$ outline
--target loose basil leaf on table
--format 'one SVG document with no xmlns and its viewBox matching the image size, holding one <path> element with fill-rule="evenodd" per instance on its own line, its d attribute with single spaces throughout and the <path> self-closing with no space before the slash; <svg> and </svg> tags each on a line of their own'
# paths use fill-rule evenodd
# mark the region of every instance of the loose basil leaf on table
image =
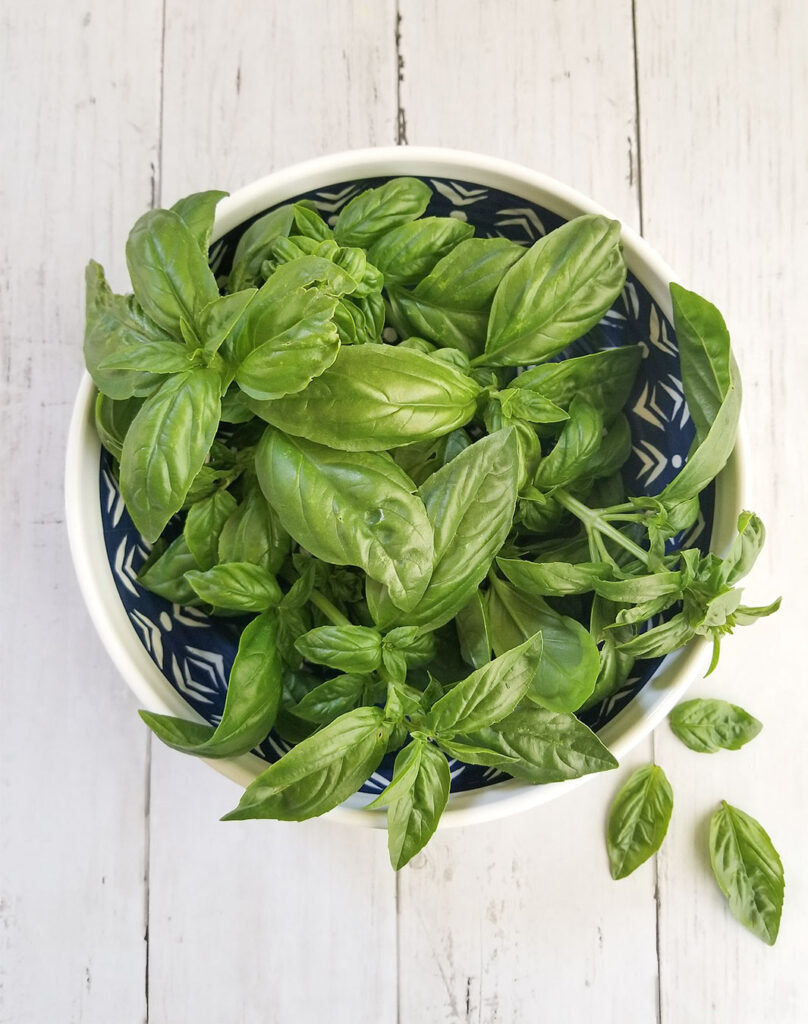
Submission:
<svg viewBox="0 0 808 1024">
<path fill-rule="evenodd" d="M 316 557 L 338 565 L 355 565 L 364 569 L 367 575 L 388 587 L 393 601 L 404 610 L 414 607 L 426 589 L 432 570 L 433 543 L 432 529 L 421 500 L 412 493 L 414 486 L 390 458 L 368 452 L 347 454 L 268 428 L 256 451 L 256 466 L 261 487 L 287 532 Z M 314 509 L 328 510 L 312 516 Z"/>
<path fill-rule="evenodd" d="M 666 835 L 673 807 L 673 793 L 664 771 L 659 766 L 653 764 L 637 769 L 620 789 L 610 809 L 607 836 L 607 844 L 612 878 L 619 879 L 627 877 L 659 849 Z"/>
<path fill-rule="evenodd" d="M 705 753 L 712 753 L 722 749 L 737 750 L 756 737 L 762 729 L 762 724 L 741 707 L 722 700 L 697 698 L 680 704 L 669 714 L 669 721 L 674 734 L 692 750 Z"/>
<path fill-rule="evenodd" d="M 259 775 L 246 789 L 236 809 L 223 816 L 222 820 L 243 820 L 255 818 L 268 818 L 299 821 L 326 813 L 356 792 L 378 766 L 385 753 L 390 727 L 385 721 L 384 710 L 374 707 L 361 707 L 343 715 L 296 745 L 279 760 Z"/>
<path fill-rule="evenodd" d="M 711 819 L 709 838 L 710 859 L 715 877 L 733 915 L 749 930 L 769 946 L 775 944 L 779 930 L 784 898 L 785 882 L 782 861 L 770 838 L 758 821 L 738 808 L 723 801 Z"/>
<path fill-rule="evenodd" d="M 220 723 L 216 727 L 141 710 L 140 715 L 158 737 L 169 746 L 186 753 L 213 758 L 232 757 L 247 753 L 267 736 L 275 722 L 281 698 L 281 665 L 276 640 L 277 624 L 273 612 L 265 612 L 246 627 L 241 635 L 238 650 L 230 673 L 225 704 Z"/>
<path fill-rule="evenodd" d="M 392 180 L 377 188 L 367 190 L 352 199 L 341 210 L 334 225 L 334 234 L 340 245 L 369 247 L 390 230 L 420 217 L 426 209 L 432 194 L 429 186 L 415 178 L 401 177 Z"/>
<path fill-rule="evenodd" d="M 276 607 L 280 602 L 282 593 L 276 580 L 265 568 L 248 562 L 226 562 L 204 571 L 191 571 L 186 574 L 186 579 L 197 596 L 206 603 L 216 608 L 244 612 L 257 612 Z"/>
</svg>

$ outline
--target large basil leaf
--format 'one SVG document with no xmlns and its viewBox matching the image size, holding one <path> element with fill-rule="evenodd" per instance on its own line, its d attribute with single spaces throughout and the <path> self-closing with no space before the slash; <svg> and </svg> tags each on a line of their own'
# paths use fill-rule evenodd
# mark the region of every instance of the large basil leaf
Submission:
<svg viewBox="0 0 808 1024">
<path fill-rule="evenodd" d="M 123 443 L 120 467 L 121 493 L 135 525 L 148 542 L 152 542 L 158 537 L 171 517 L 180 509 L 190 486 L 201 467 L 213 441 L 219 423 L 220 403 L 220 377 L 212 369 L 198 368 L 168 378 L 156 393 L 146 400 L 131 424 Z"/>
<path fill-rule="evenodd" d="M 445 364 L 437 363 L 421 353 L 382 345 L 341 348 L 333 363 L 301 393 L 270 402 L 251 403 L 254 411 L 263 419 L 288 433 L 347 451 L 379 451 L 447 434 L 468 422 L 474 414 L 480 387 L 469 378 Z"/>
<path fill-rule="evenodd" d="M 542 634 L 538 632 L 523 643 L 501 655 L 456 684 L 450 691 L 433 705 L 426 718 L 427 727 L 439 737 L 444 734 L 449 738 L 457 734 L 473 733 L 505 718 L 528 692 L 539 669 L 542 656 Z"/>
<path fill-rule="evenodd" d="M 419 218 L 426 208 L 432 195 L 430 188 L 423 182 L 415 178 L 398 177 L 377 188 L 366 190 L 354 198 L 340 211 L 334 226 L 334 235 L 341 246 L 371 247 L 375 241 L 394 228 Z"/>
<path fill-rule="evenodd" d="M 472 444 L 425 481 L 420 492 L 434 535 L 434 563 L 431 578 L 422 598 L 406 616 L 398 616 L 388 597 L 378 588 L 368 587 L 368 599 L 371 612 L 378 623 L 388 626 L 395 618 L 433 630 L 451 620 L 468 602 L 487 572 L 496 553 L 502 545 L 510 529 L 517 496 L 519 469 L 516 435 L 506 428 Z"/>
<path fill-rule="evenodd" d="M 247 562 L 228 562 L 203 571 L 193 571 L 186 573 L 186 579 L 198 597 L 215 608 L 244 612 L 259 612 L 278 606 L 282 593 L 274 577 L 263 567 Z"/>
<path fill-rule="evenodd" d="M 374 707 L 362 707 L 339 717 L 321 730 L 303 740 L 256 778 L 246 789 L 237 808 L 224 816 L 222 820 L 241 820 L 255 818 L 268 818 L 298 821 L 317 816 L 332 809 L 357 790 L 377 767 L 385 753 L 390 727 L 385 722 L 384 710 Z"/>
<path fill-rule="evenodd" d="M 179 215 L 171 211 L 158 209 L 147 212 L 138 220 L 130 233 L 126 247 L 127 264 L 135 296 L 147 315 L 166 331 L 175 335 L 179 333 L 182 319 L 192 326 L 203 308 L 218 298 L 219 294 L 215 279 L 196 239 Z"/>
<path fill-rule="evenodd" d="M 436 263 L 459 243 L 474 233 L 473 226 L 456 218 L 427 217 L 399 226 L 386 233 L 374 243 L 368 254 L 369 261 L 384 274 L 385 282 L 409 286 L 415 285 L 433 269 Z"/>
<path fill-rule="evenodd" d="M 610 809 L 607 834 L 607 844 L 612 878 L 619 879 L 626 877 L 647 860 L 660 848 L 666 834 L 673 807 L 673 793 L 664 771 L 658 766 L 652 764 L 635 770 L 619 791 Z"/>
<path fill-rule="evenodd" d="M 368 679 L 366 675 L 344 674 L 335 677 L 315 687 L 303 696 L 292 712 L 298 717 L 317 724 L 326 724 L 361 705 Z"/>
<path fill-rule="evenodd" d="M 432 571 L 433 544 L 432 529 L 421 500 L 412 494 L 413 484 L 389 457 L 367 453 L 344 454 L 299 438 L 288 437 L 278 431 L 268 428 L 257 449 L 256 464 L 260 486 L 288 533 L 316 557 L 337 565 L 354 565 L 364 569 L 369 577 L 387 586 L 395 603 L 405 611 L 415 606 L 425 590 Z"/>
<path fill-rule="evenodd" d="M 620 224 L 598 215 L 586 215 L 574 219 L 536 242 L 522 259 L 506 274 L 498 288 L 492 306 L 483 361 L 489 364 L 514 366 L 538 362 L 549 358 L 585 333 L 599 321 L 620 293 L 625 281 L 625 267 L 619 245 Z"/>
<path fill-rule="evenodd" d="M 260 403 L 303 391 L 312 380 L 322 374 L 336 359 L 340 349 L 339 337 L 335 325 L 329 324 L 312 328 L 309 334 L 282 341 L 271 339 L 250 352 L 236 371 L 235 380 L 243 392 L 251 399 Z"/>
<path fill-rule="evenodd" d="M 722 892 L 728 900 L 731 912 L 746 927 L 768 945 L 774 945 L 779 931 L 784 895 L 785 884 L 783 866 L 779 855 L 770 838 L 758 821 L 736 807 L 723 802 L 711 819 L 709 838 L 710 859 L 716 879 Z"/>
<path fill-rule="evenodd" d="M 191 194 L 180 199 L 170 209 L 179 216 L 197 242 L 204 256 L 207 257 L 215 216 L 215 209 L 219 202 L 229 194 L 215 189 Z"/>
<path fill-rule="evenodd" d="M 509 759 L 503 763 L 503 770 L 513 776 L 534 784 L 541 784 L 577 778 L 587 774 L 613 769 L 619 763 L 592 731 L 571 714 L 560 714 L 541 708 L 527 708 L 514 711 L 501 721 L 485 729 L 462 736 L 463 742 L 495 752 Z"/>
<path fill-rule="evenodd" d="M 541 665 L 527 695 L 530 700 L 552 711 L 571 712 L 579 709 L 593 691 L 599 670 L 599 657 L 596 644 L 589 632 L 574 619 L 559 614 L 538 597 L 527 598 L 501 579 L 494 579 L 488 593 L 487 607 L 495 653 L 502 654 L 538 631 L 542 632 L 544 642 Z"/>
<path fill-rule="evenodd" d="M 228 291 L 235 292 L 260 282 L 262 265 L 270 254 L 272 243 L 279 237 L 289 235 L 293 222 L 293 206 L 287 204 L 257 219 L 242 235 L 237 245 L 228 282 Z"/>
<path fill-rule="evenodd" d="M 721 749 L 738 750 L 761 732 L 762 724 L 742 708 L 722 700 L 697 698 L 680 704 L 670 713 L 669 719 L 672 730 L 678 738 L 691 749 L 699 752 L 712 753 Z"/>
<path fill-rule="evenodd" d="M 566 410 L 575 396 L 581 396 L 600 411 L 607 426 L 621 412 L 630 395 L 642 357 L 640 345 L 626 345 L 552 363 L 546 363 L 523 372 L 511 382 L 510 387 L 535 391 L 556 405 Z"/>
<path fill-rule="evenodd" d="M 297 639 L 295 645 L 298 651 L 306 660 L 345 672 L 364 674 L 372 672 L 381 665 L 382 649 L 381 636 L 377 631 L 367 627 L 356 625 L 337 626 L 331 625 L 314 628 Z"/>
<path fill-rule="evenodd" d="M 225 523 L 236 509 L 237 503 L 231 494 L 225 490 L 219 489 L 209 496 L 194 504 L 188 511 L 183 531 L 186 542 L 196 561 L 198 568 L 204 570 L 211 568 L 219 561 L 218 552 L 219 538 Z"/>
<path fill-rule="evenodd" d="M 503 278 L 513 265 L 525 255 L 525 249 L 515 243 L 503 238 L 480 239 L 474 238 L 460 242 L 450 253 L 441 259 L 428 276 L 416 288 L 413 294 L 417 299 L 435 306 L 447 309 L 473 311 L 487 311 Z"/>
<path fill-rule="evenodd" d="M 141 710 L 141 717 L 164 743 L 182 752 L 210 758 L 234 757 L 247 753 L 267 736 L 275 722 L 281 698 L 281 664 L 277 646 L 277 622 L 273 612 L 266 612 L 248 625 L 242 632 L 237 653 L 230 673 L 225 704 L 220 723 L 216 727 Z"/>
</svg>

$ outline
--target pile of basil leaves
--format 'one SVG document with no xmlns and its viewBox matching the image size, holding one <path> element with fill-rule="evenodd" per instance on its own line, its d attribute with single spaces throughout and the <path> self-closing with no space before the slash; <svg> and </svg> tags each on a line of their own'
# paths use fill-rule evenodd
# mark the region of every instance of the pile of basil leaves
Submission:
<svg viewBox="0 0 808 1024">
<path fill-rule="evenodd" d="M 176 749 L 216 759 L 250 752 L 273 729 L 293 747 L 250 784 L 230 818 L 306 819 L 334 808 L 360 787 L 389 751 L 397 751 L 393 780 L 373 804 L 387 807 L 391 861 L 400 869 L 427 843 L 448 800 L 451 759 L 495 767 L 527 783 L 554 782 L 616 767 L 612 754 L 575 714 L 622 687 L 636 659 L 664 656 L 699 634 L 713 641 L 715 665 L 723 635 L 777 608 L 744 606 L 738 584 L 753 565 L 765 535 L 758 517 L 744 512 L 727 557 L 669 548 L 698 518 L 699 496 L 726 464 L 734 445 L 742 393 L 725 323 L 712 304 L 675 284 L 671 289 L 684 390 L 697 437 L 677 477 L 654 497 L 627 494 L 620 474 L 632 444 L 624 409 L 642 356 L 637 345 L 547 362 L 596 325 L 621 292 L 626 278 L 618 223 L 599 216 L 579 216 L 527 248 L 502 238 L 475 238 L 472 226 L 455 218 L 423 217 L 432 192 L 422 181 L 401 177 L 353 198 L 330 225 L 306 202 L 284 206 L 258 219 L 242 234 L 227 278 L 217 280 L 207 258 L 215 209 L 224 192 L 201 192 L 138 219 L 125 248 L 134 294 L 113 295 L 98 264 L 87 267 L 86 363 L 97 387 L 98 435 L 117 463 L 122 497 L 138 530 L 153 547 L 139 582 L 170 601 L 246 618 L 220 724 L 216 727 L 144 712 L 143 717 L 162 740 Z"/>
</svg>

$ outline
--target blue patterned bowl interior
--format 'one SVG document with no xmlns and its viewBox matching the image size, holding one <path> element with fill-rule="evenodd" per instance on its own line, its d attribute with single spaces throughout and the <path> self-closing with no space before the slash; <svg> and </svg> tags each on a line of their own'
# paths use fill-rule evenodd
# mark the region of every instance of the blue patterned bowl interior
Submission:
<svg viewBox="0 0 808 1024">
<path fill-rule="evenodd" d="M 237 648 L 239 628 L 232 621 L 210 617 L 196 609 L 174 605 L 143 589 L 135 578 L 149 551 L 125 510 L 106 452 L 100 459 L 100 491 L 102 520 L 107 554 L 120 599 L 146 651 L 181 697 L 210 724 L 218 724 L 225 700 L 226 682 Z M 673 327 L 639 281 L 629 272 L 625 290 L 595 330 L 571 345 L 560 357 L 585 354 L 600 348 L 639 343 L 644 358 L 626 411 L 632 428 L 633 452 L 623 471 L 629 492 L 656 494 L 682 466 L 694 435 L 682 388 L 678 352 Z M 424 178 L 434 194 L 426 215 L 449 216 L 472 222 L 479 237 L 503 236 L 527 246 L 565 221 L 555 213 L 505 192 L 464 181 Z M 661 659 L 638 662 L 635 673 L 621 690 L 581 716 L 594 729 L 603 727 L 646 685 L 659 667 Z M 324 217 L 332 222 L 341 208 L 360 191 L 383 183 L 387 177 L 353 181 L 299 195 L 288 201 L 311 199 Z M 497 783 L 506 778 L 499 770 L 452 762 L 452 792 L 467 791 Z M 713 488 L 703 495 L 701 518 L 681 543 L 708 548 L 713 518 Z M 231 231 L 213 246 L 210 259 L 217 272 L 227 272 L 239 237 L 256 217 Z M 391 779 L 393 758 L 390 754 L 362 789 L 369 793 L 379 792 Z M 255 753 L 268 762 L 275 762 L 288 748 L 288 744 L 271 734 Z"/>
</svg>

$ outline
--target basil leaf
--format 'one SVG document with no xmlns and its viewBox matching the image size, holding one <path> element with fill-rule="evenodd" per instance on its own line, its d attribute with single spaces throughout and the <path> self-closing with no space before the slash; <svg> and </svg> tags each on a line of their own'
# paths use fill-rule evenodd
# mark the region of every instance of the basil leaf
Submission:
<svg viewBox="0 0 808 1024">
<path fill-rule="evenodd" d="M 257 294 L 257 289 L 246 289 L 235 293 L 219 297 L 201 310 L 199 317 L 199 332 L 203 350 L 210 355 L 217 352 L 221 346 L 245 314 L 247 309 Z"/>
<path fill-rule="evenodd" d="M 327 724 L 343 714 L 356 708 L 361 704 L 367 682 L 367 676 L 354 674 L 344 674 L 324 682 L 307 693 L 293 709 L 294 715 L 317 724 Z"/>
<path fill-rule="evenodd" d="M 402 868 L 423 848 L 437 829 L 438 823 L 448 801 L 451 779 L 446 757 L 433 745 L 421 740 L 414 740 L 397 755 L 392 783 L 381 795 L 388 804 L 387 824 L 388 830 L 388 848 L 391 864 L 396 871 Z"/>
<path fill-rule="evenodd" d="M 607 844 L 612 878 L 617 879 L 625 878 L 655 853 L 660 848 L 667 831 L 673 807 L 673 793 L 664 771 L 658 766 L 653 764 L 635 770 L 619 791 L 611 807 L 608 821 Z"/>
<path fill-rule="evenodd" d="M 259 283 L 262 265 L 270 253 L 272 244 L 276 238 L 289 235 L 293 221 L 293 206 L 287 204 L 261 217 L 248 227 L 239 240 L 234 255 L 228 282 L 228 291 L 232 293 Z"/>
<path fill-rule="evenodd" d="M 112 399 L 121 400 L 150 393 L 161 383 L 160 377 L 140 369 L 106 369 L 101 365 L 119 352 L 154 342 L 173 343 L 172 337 L 146 316 L 132 296 L 113 295 L 106 281 L 102 267 L 94 261 L 90 261 L 85 271 L 86 293 L 86 322 L 83 349 L 86 366 L 98 390 Z"/>
<path fill-rule="evenodd" d="M 138 582 L 147 589 L 172 602 L 181 605 L 195 602 L 197 596 L 186 579 L 186 572 L 198 569 L 196 561 L 188 546 L 184 536 L 180 534 L 156 559 L 147 561 L 138 576 Z"/>
<path fill-rule="evenodd" d="M 274 577 L 261 567 L 247 562 L 231 562 L 215 566 L 205 571 L 193 571 L 186 573 L 186 579 L 196 594 L 206 603 L 216 608 L 247 612 L 260 612 L 277 606 L 281 599 L 282 593 Z"/>
<path fill-rule="evenodd" d="M 444 696 L 433 705 L 426 718 L 427 727 L 439 736 L 446 735 L 450 738 L 456 734 L 473 732 L 495 723 L 507 716 L 527 693 L 537 673 L 542 655 L 542 634 L 537 633 L 523 643 L 490 662 L 459 682 Z"/>
<path fill-rule="evenodd" d="M 189 509 L 183 530 L 183 534 L 189 549 L 193 555 L 199 569 L 206 570 L 212 568 L 218 561 L 218 544 L 220 535 L 225 523 L 238 506 L 235 500 L 226 490 L 220 489 L 209 496 L 196 503 Z"/>
<path fill-rule="evenodd" d="M 567 359 L 553 363 L 546 363 L 523 372 L 510 383 L 511 388 L 533 391 L 562 409 L 567 409 L 575 396 L 583 397 L 602 414 L 605 424 L 609 425 L 622 410 L 629 398 L 642 357 L 641 346 L 632 344 Z"/>
<path fill-rule="evenodd" d="M 680 704 L 669 714 L 671 729 L 680 740 L 692 750 L 705 753 L 712 753 L 721 749 L 738 750 L 760 733 L 762 724 L 742 708 L 722 700 L 712 699 L 694 699 Z"/>
<path fill-rule="evenodd" d="M 316 241 L 325 241 L 333 238 L 333 232 L 316 210 L 309 207 L 303 202 L 299 202 L 293 205 L 293 212 L 295 227 L 300 234 Z"/>
<path fill-rule="evenodd" d="M 354 625 L 340 626 L 333 626 L 317 627 L 297 639 L 295 645 L 298 651 L 306 660 L 346 672 L 366 674 L 378 668 L 381 663 L 382 643 L 380 634 L 375 630 L 367 627 Z"/>
<path fill-rule="evenodd" d="M 783 866 L 779 855 L 770 838 L 758 821 L 736 807 L 723 801 L 711 819 L 709 839 L 710 858 L 714 874 L 722 892 L 728 900 L 730 911 L 743 925 L 768 945 L 774 945 L 778 935 L 783 905 L 785 884 Z"/>
<path fill-rule="evenodd" d="M 447 254 L 460 242 L 475 233 L 472 225 L 452 217 L 426 217 L 397 227 L 387 232 L 374 243 L 368 253 L 369 261 L 384 274 L 385 282 L 413 286 L 432 271 L 436 263 Z"/>
<path fill-rule="evenodd" d="M 364 569 L 367 575 L 388 587 L 393 601 L 405 611 L 412 608 L 424 593 L 432 570 L 433 532 L 421 500 L 412 494 L 413 484 L 389 457 L 368 453 L 344 454 L 302 439 L 289 437 L 268 428 L 255 452 L 259 483 L 287 532 L 316 557 L 336 565 L 355 565 Z"/>
<path fill-rule="evenodd" d="M 683 613 L 679 613 L 668 620 L 627 641 L 621 643 L 617 646 L 624 653 L 636 658 L 656 658 L 672 652 L 685 645 L 695 634 L 695 630 Z"/>
<path fill-rule="evenodd" d="M 525 255 L 525 248 L 511 241 L 503 238 L 473 238 L 462 241 L 443 257 L 426 278 L 418 284 L 413 293 L 414 297 L 421 302 L 445 309 L 479 312 L 487 311 L 502 280 L 511 267 Z"/>
<path fill-rule="evenodd" d="M 567 420 L 569 416 L 563 409 L 547 399 L 538 392 L 525 389 L 509 388 L 499 392 L 494 396 L 501 405 L 503 415 L 512 418 L 520 418 L 532 423 L 555 423 Z"/>
<path fill-rule="evenodd" d="M 583 398 L 575 397 L 570 405 L 569 418 L 563 427 L 557 444 L 541 462 L 534 477 L 534 485 L 539 489 L 570 484 L 585 472 L 589 461 L 600 449 L 603 439 L 603 421 L 601 413 Z"/>
<path fill-rule="evenodd" d="M 455 620 L 461 654 L 464 660 L 474 668 L 479 668 L 491 661 L 492 641 L 484 598 L 480 591 L 476 590 L 471 599 L 456 615 Z"/>
<path fill-rule="evenodd" d="M 121 400 L 113 400 L 99 391 L 94 408 L 96 430 L 102 445 L 119 462 L 122 452 L 123 440 L 130 425 L 142 405 L 142 399 L 134 397 Z"/>
<path fill-rule="evenodd" d="M 385 321 L 385 312 L 384 301 L 380 293 L 365 297 L 343 296 L 337 302 L 333 318 L 340 340 L 344 344 L 363 344 L 380 343 Z"/>
<path fill-rule="evenodd" d="M 544 643 L 540 670 L 535 677 L 527 695 L 530 700 L 552 711 L 569 712 L 579 709 L 593 691 L 599 670 L 599 657 L 597 647 L 589 632 L 575 620 L 553 610 L 539 597 L 527 598 L 501 579 L 493 579 L 488 593 L 487 606 L 495 653 L 502 654 L 538 631 L 542 632 Z"/>
<path fill-rule="evenodd" d="M 218 560 L 222 562 L 250 562 L 266 569 L 274 575 L 279 571 L 290 548 L 290 538 L 279 522 L 275 513 L 264 497 L 255 480 L 247 488 L 241 503 L 231 514 L 223 526 L 218 539 Z"/>
<path fill-rule="evenodd" d="M 219 423 L 220 387 L 219 376 L 211 369 L 199 368 L 168 378 L 155 394 L 145 401 L 128 430 L 122 448 L 120 471 L 121 493 L 135 525 L 148 542 L 155 541 L 170 518 L 178 511 L 211 446 Z"/>
<path fill-rule="evenodd" d="M 97 363 L 97 371 L 143 371 L 150 374 L 165 374 L 181 372 L 192 368 L 192 355 L 186 347 L 172 340 L 163 340 L 144 338 L 121 346 Z"/>
<path fill-rule="evenodd" d="M 272 612 L 266 612 L 248 625 L 241 635 L 238 650 L 230 673 L 225 704 L 220 723 L 216 727 L 141 710 L 140 716 L 158 737 L 169 746 L 185 753 L 212 758 L 234 757 L 247 753 L 268 735 L 276 719 L 281 697 L 281 667 L 276 640 L 277 622 Z"/>
<path fill-rule="evenodd" d="M 217 190 L 209 190 L 192 194 L 180 199 L 171 207 L 171 211 L 179 216 L 197 242 L 203 255 L 207 258 L 215 216 L 215 209 L 219 202 L 230 193 Z"/>
<path fill-rule="evenodd" d="M 584 334 L 601 319 L 622 290 L 626 272 L 619 244 L 620 224 L 598 215 L 585 215 L 572 220 L 539 240 L 505 276 L 497 289 L 492 306 L 483 360 L 489 364 L 514 366 L 546 360 Z"/>
<path fill-rule="evenodd" d="M 443 345 L 457 349 L 471 358 L 477 355 L 483 347 L 488 316 L 487 311 L 465 310 L 434 304 L 398 286 L 388 285 L 386 289 L 388 304 L 388 318 L 400 336 L 407 337 L 412 335 L 429 340 L 438 345 Z"/>
<path fill-rule="evenodd" d="M 622 580 L 611 580 L 599 579 L 592 588 L 603 597 L 615 602 L 637 603 L 650 601 L 660 597 L 680 594 L 683 588 L 682 572 L 674 571 L 661 571 L 656 573 Z"/>
<path fill-rule="evenodd" d="M 534 784 L 541 784 L 578 778 L 584 775 L 616 768 L 619 763 L 593 732 L 573 715 L 557 713 L 540 708 L 529 708 L 515 711 L 501 721 L 487 728 L 464 736 L 463 740 L 505 756 L 510 760 L 503 768 L 508 774 Z"/>
<path fill-rule="evenodd" d="M 509 771 L 509 766 L 516 763 L 519 758 L 509 756 L 495 749 L 469 742 L 464 739 L 440 737 L 438 741 L 439 747 L 449 756 L 465 763 L 498 768 L 504 771 Z"/>
<path fill-rule="evenodd" d="M 759 618 L 763 617 L 767 617 L 779 610 L 781 603 L 781 598 L 778 598 L 768 606 L 759 606 L 755 607 L 751 606 L 738 605 L 735 611 L 734 616 L 736 624 L 741 625 L 747 625 L 751 624 Z"/>
<path fill-rule="evenodd" d="M 298 821 L 317 816 L 332 809 L 357 790 L 378 766 L 386 749 L 389 728 L 384 721 L 384 711 L 375 707 L 362 707 L 339 717 L 321 730 L 304 739 L 256 778 L 246 789 L 237 808 L 224 816 L 222 820 L 242 820 L 254 818 L 267 818 Z"/>
<path fill-rule="evenodd" d="M 264 420 L 288 433 L 347 451 L 379 451 L 447 434 L 468 422 L 475 413 L 479 386 L 449 366 L 438 364 L 425 355 L 384 345 L 341 348 L 333 363 L 301 393 L 270 402 L 253 403 L 252 408 Z"/>
<path fill-rule="evenodd" d="M 313 326 L 307 334 L 283 341 L 273 339 L 261 345 L 248 354 L 236 372 L 235 379 L 241 390 L 253 401 L 247 404 L 261 415 L 264 407 L 261 403 L 303 391 L 310 383 L 334 363 L 340 350 L 340 343 L 337 331 L 333 324 Z"/>
<path fill-rule="evenodd" d="M 193 325 L 202 309 L 217 298 L 219 294 L 215 279 L 197 242 L 182 219 L 173 211 L 157 209 L 147 212 L 138 220 L 130 233 L 126 247 L 126 258 L 135 296 L 147 315 L 166 331 L 173 335 L 179 332 L 181 319 Z"/>
<path fill-rule="evenodd" d="M 431 189 L 423 182 L 415 178 L 401 177 L 387 182 L 382 186 L 362 192 L 343 207 L 338 216 L 334 226 L 334 234 L 340 245 L 369 247 L 379 238 L 394 228 L 420 217 L 426 209 L 432 194 Z"/>
<path fill-rule="evenodd" d="M 588 593 L 595 589 L 595 583 L 611 573 L 610 567 L 604 562 L 583 562 L 575 564 L 564 562 L 530 562 L 519 559 L 497 558 L 497 564 L 506 577 L 521 591 L 527 595 L 550 596 L 564 596 Z"/>
<path fill-rule="evenodd" d="M 738 535 L 722 563 L 721 576 L 722 581 L 731 586 L 737 583 L 751 571 L 764 544 L 766 533 L 763 523 L 754 513 L 743 511 L 739 517 L 738 524 Z"/>
</svg>

